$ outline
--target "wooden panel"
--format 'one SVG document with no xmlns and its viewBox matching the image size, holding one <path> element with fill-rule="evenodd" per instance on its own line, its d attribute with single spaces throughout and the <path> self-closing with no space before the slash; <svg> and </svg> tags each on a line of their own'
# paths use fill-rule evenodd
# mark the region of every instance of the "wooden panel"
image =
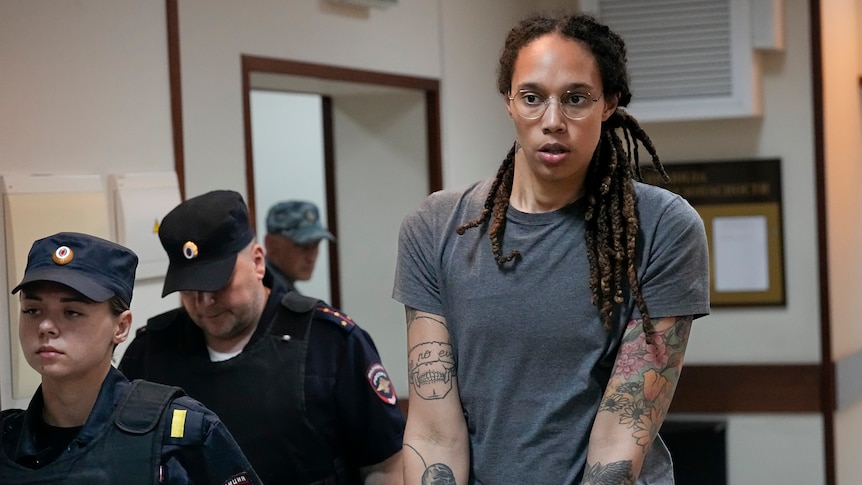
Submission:
<svg viewBox="0 0 862 485">
<path fill-rule="evenodd" d="M 689 413 L 818 412 L 822 411 L 821 380 L 821 367 L 815 364 L 807 365 L 748 365 L 726 366 L 684 366 L 670 412 Z"/>
<path fill-rule="evenodd" d="M 822 412 L 821 367 L 817 364 L 806 365 L 783 365 L 685 366 L 670 409 L 671 413 L 783 413 Z M 399 398 L 399 403 L 406 416 L 409 406 L 408 398 Z"/>
</svg>

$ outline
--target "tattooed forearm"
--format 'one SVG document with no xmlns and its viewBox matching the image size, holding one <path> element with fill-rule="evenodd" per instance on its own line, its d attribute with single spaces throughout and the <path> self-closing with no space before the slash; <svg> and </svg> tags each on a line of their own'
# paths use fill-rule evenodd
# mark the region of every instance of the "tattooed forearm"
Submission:
<svg viewBox="0 0 862 485">
<path fill-rule="evenodd" d="M 632 461 L 619 461 L 604 465 L 600 463 L 596 463 L 592 465 L 588 464 L 585 470 L 582 485 L 633 485 L 635 482 L 635 478 L 632 472 Z"/>
<path fill-rule="evenodd" d="M 419 344 L 409 350 L 408 355 L 408 361 L 409 381 L 418 396 L 425 400 L 443 399 L 453 388 L 453 379 L 457 374 L 452 347 L 448 342 L 441 342 L 433 341 Z"/>
<path fill-rule="evenodd" d="M 614 370 L 599 408 L 599 412 L 616 413 L 619 423 L 630 429 L 637 444 L 645 449 L 657 433 L 670 405 L 682 365 L 692 318 L 688 317 L 658 319 L 648 342 L 640 327 L 640 320 L 631 322 L 624 336 Z"/>
<path fill-rule="evenodd" d="M 421 481 L 421 485 L 456 485 L 454 474 L 450 467 L 441 463 L 437 463 L 427 466 L 424 459 L 414 447 L 406 443 L 403 445 L 414 451 L 419 457 L 422 462 L 424 469 Z"/>
</svg>

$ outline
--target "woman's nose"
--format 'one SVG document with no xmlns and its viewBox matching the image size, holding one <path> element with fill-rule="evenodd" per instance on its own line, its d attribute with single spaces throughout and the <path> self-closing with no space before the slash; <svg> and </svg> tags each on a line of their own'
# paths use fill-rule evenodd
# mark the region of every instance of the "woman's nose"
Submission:
<svg viewBox="0 0 862 485">
<path fill-rule="evenodd" d="M 544 133 L 557 132 L 565 131 L 566 125 L 561 106 L 555 99 L 550 99 L 546 109 L 541 118 L 542 122 L 542 129 Z"/>
<path fill-rule="evenodd" d="M 51 335 L 55 335 L 58 333 L 58 329 L 54 322 L 52 318 L 46 316 L 39 324 L 39 336 Z"/>
</svg>

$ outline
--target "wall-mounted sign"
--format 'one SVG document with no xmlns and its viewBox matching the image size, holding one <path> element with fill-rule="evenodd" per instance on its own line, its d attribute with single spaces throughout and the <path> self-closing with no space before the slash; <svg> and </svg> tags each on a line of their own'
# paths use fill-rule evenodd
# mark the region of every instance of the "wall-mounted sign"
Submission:
<svg viewBox="0 0 862 485">
<path fill-rule="evenodd" d="M 683 196 L 698 211 L 704 222 L 710 250 L 710 270 L 711 302 L 712 306 L 747 305 L 785 305 L 785 290 L 783 264 L 783 243 L 780 160 L 776 159 L 684 163 L 669 163 L 664 166 L 672 180 L 666 184 L 655 171 L 643 167 L 643 175 L 646 182 L 664 187 Z"/>
</svg>

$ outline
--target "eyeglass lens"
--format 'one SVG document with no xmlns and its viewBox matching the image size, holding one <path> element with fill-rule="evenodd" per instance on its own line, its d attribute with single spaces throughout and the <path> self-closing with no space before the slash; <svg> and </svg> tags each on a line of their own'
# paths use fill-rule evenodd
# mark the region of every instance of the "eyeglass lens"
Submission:
<svg viewBox="0 0 862 485">
<path fill-rule="evenodd" d="M 526 119 L 535 119 L 541 117 L 545 112 L 551 102 L 556 102 L 565 116 L 570 119 L 577 120 L 587 117 L 592 111 L 596 100 L 588 93 L 566 93 L 559 97 L 551 96 L 547 98 L 535 93 L 529 92 L 518 92 L 511 98 L 519 114 Z"/>
</svg>

